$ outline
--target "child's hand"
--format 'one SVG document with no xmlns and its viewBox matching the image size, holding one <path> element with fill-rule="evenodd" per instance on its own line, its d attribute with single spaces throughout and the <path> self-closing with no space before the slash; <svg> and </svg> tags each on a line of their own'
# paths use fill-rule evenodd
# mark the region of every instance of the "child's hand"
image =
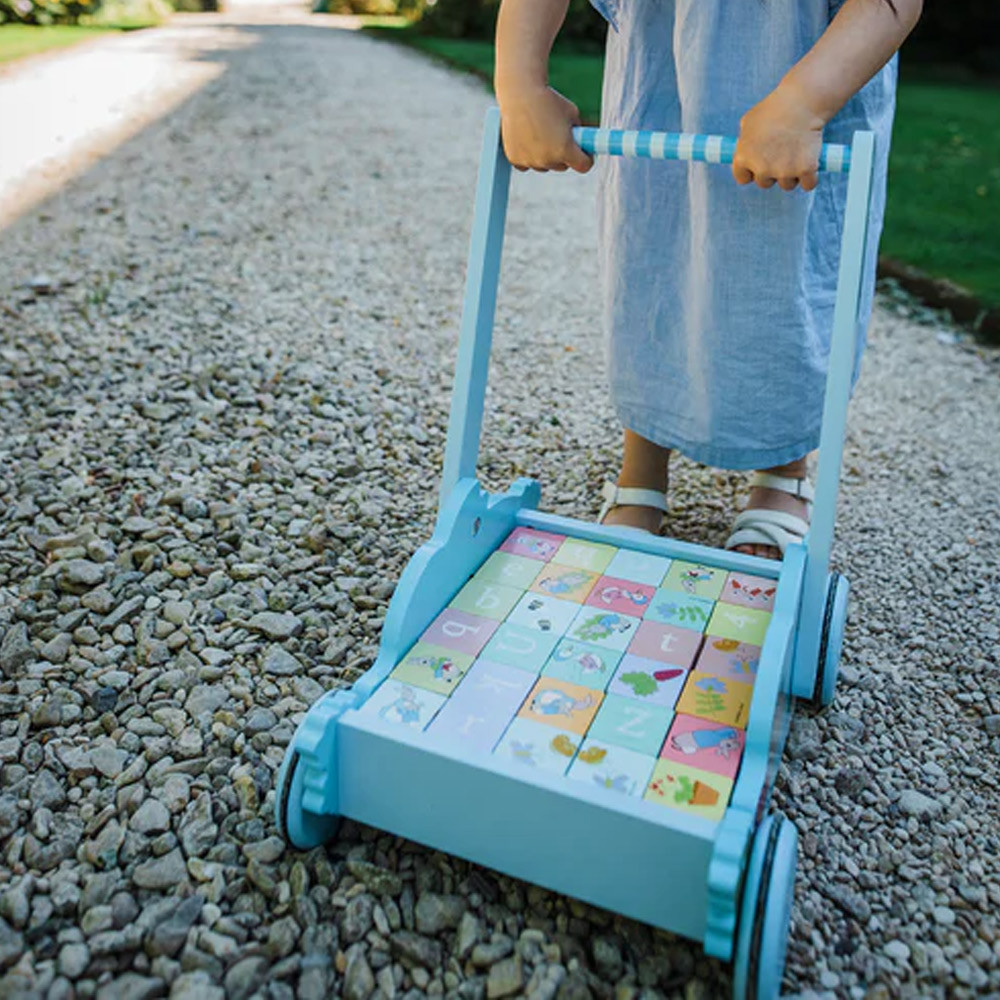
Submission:
<svg viewBox="0 0 1000 1000">
<path fill-rule="evenodd" d="M 594 160 L 572 140 L 571 127 L 580 124 L 579 111 L 573 103 L 551 88 L 544 86 L 506 94 L 500 102 L 502 139 L 505 153 L 517 170 L 565 171 L 568 167 L 583 174 L 591 169 Z"/>
<path fill-rule="evenodd" d="M 768 188 L 777 183 L 783 190 L 790 191 L 798 185 L 807 192 L 816 187 L 824 121 L 783 83 L 741 118 L 740 132 L 732 166 L 733 175 L 739 184 L 746 184 L 752 181 L 762 188 Z"/>
</svg>

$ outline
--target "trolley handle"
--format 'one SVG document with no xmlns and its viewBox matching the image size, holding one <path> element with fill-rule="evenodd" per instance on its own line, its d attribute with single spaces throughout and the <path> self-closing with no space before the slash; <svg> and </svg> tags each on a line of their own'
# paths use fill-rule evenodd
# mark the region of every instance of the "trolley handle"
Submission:
<svg viewBox="0 0 1000 1000">
<path fill-rule="evenodd" d="M 726 164 L 732 163 L 737 143 L 736 138 L 720 135 L 608 129 L 588 127 L 574 127 L 572 131 L 574 141 L 587 153 L 661 160 L 682 160 Z M 824 142 L 820 153 L 819 170 L 831 173 L 848 173 L 850 166 L 850 146 Z"/>
</svg>

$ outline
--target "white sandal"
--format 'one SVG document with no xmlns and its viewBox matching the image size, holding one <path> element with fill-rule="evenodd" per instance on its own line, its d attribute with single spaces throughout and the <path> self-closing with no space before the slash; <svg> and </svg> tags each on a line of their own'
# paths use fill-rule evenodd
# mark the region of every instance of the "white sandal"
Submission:
<svg viewBox="0 0 1000 1000">
<path fill-rule="evenodd" d="M 613 507 L 620 506 L 641 506 L 653 508 L 665 515 L 669 511 L 665 495 L 657 490 L 635 487 L 621 487 L 612 482 L 608 481 L 603 484 L 602 495 L 605 501 L 598 515 L 597 522 L 601 523 Z M 649 533 L 645 529 L 621 525 L 613 525 L 612 527 L 629 529 Z M 665 518 L 661 518 L 661 529 Z"/>
<path fill-rule="evenodd" d="M 764 545 L 777 548 L 783 557 L 786 547 L 790 544 L 803 541 L 809 529 L 809 522 L 803 518 L 781 511 L 763 508 L 746 509 L 738 515 L 733 524 L 733 531 L 726 543 L 725 549 L 733 549 L 742 545 Z M 806 478 L 782 477 L 758 471 L 751 479 L 750 487 L 763 487 L 783 492 L 812 504 L 815 495 L 813 488 Z"/>
</svg>

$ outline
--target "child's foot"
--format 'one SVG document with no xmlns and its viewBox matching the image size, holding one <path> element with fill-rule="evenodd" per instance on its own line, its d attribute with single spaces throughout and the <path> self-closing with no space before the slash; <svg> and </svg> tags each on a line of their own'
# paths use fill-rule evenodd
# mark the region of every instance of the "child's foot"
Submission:
<svg viewBox="0 0 1000 1000">
<path fill-rule="evenodd" d="M 605 504 L 598 519 L 601 524 L 631 527 L 655 534 L 659 533 L 667 507 L 666 501 L 667 475 L 670 451 L 643 438 L 628 429 L 624 431 L 623 467 L 617 485 L 606 483 L 603 490 Z"/>
<path fill-rule="evenodd" d="M 757 473 L 753 482 L 747 506 L 734 523 L 734 532 L 726 546 L 738 552 L 765 558 L 781 559 L 787 543 L 803 539 L 808 528 L 813 491 L 806 478 L 806 459 Z M 754 511 L 762 512 L 755 518 Z"/>
</svg>

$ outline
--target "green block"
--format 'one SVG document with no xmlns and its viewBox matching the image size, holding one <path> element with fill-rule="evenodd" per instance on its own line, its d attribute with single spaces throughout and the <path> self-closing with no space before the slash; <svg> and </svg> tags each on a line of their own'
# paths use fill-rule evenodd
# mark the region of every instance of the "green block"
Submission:
<svg viewBox="0 0 1000 1000">
<path fill-rule="evenodd" d="M 665 740 L 674 714 L 672 710 L 660 705 L 640 703 L 632 699 L 614 695 L 606 695 L 596 716 L 587 733 L 588 737 L 654 757 L 658 756 Z"/>
<path fill-rule="evenodd" d="M 490 581 L 518 589 L 527 590 L 545 566 L 537 560 L 498 551 L 492 554 L 474 575 L 473 579 Z"/>
<path fill-rule="evenodd" d="M 706 631 L 711 635 L 761 646 L 763 642 L 772 616 L 769 612 L 719 602 L 716 607 Z"/>
<path fill-rule="evenodd" d="M 411 649 L 392 672 L 390 676 L 395 680 L 448 696 L 470 667 L 474 660 L 473 656 L 428 643 L 418 642 Z"/>
<path fill-rule="evenodd" d="M 474 615 L 502 621 L 522 596 L 522 590 L 490 581 L 473 578 L 458 593 L 449 606 Z"/>
<path fill-rule="evenodd" d="M 716 600 L 720 597 L 727 575 L 727 570 L 698 563 L 674 561 L 661 585 L 664 589 L 682 592 L 689 595 Z"/>
</svg>

